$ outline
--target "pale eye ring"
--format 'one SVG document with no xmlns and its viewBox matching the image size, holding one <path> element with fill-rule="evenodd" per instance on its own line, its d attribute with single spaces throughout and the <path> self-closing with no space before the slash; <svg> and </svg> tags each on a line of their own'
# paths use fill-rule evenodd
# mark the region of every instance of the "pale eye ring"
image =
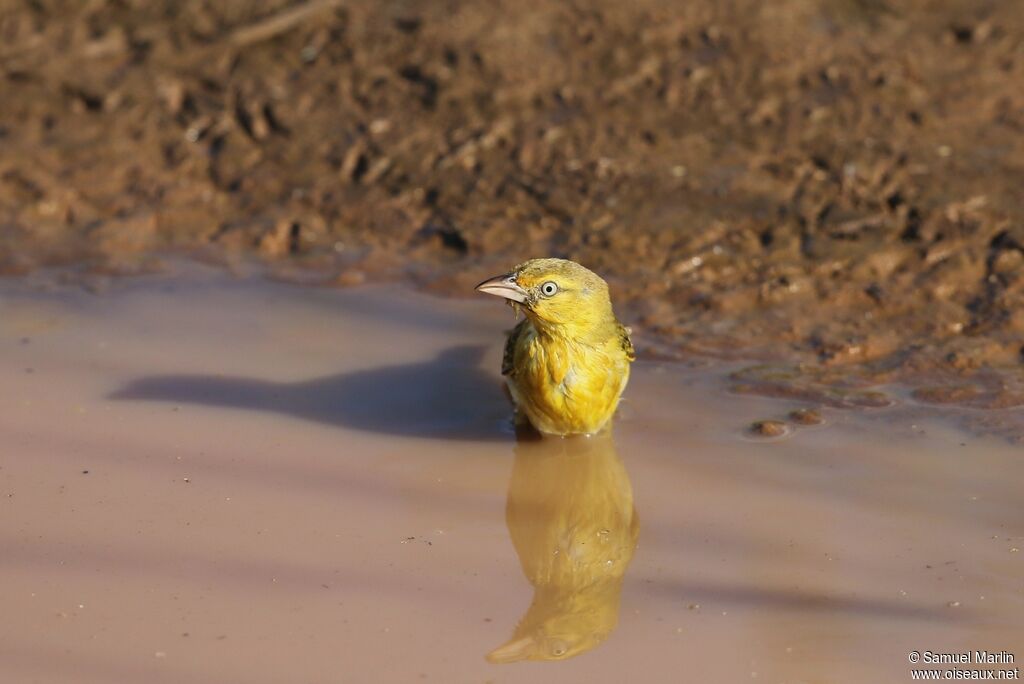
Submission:
<svg viewBox="0 0 1024 684">
<path fill-rule="evenodd" d="M 558 292 L 558 287 L 556 283 L 552 281 L 547 281 L 541 285 L 540 290 L 541 294 L 546 297 L 550 297 Z"/>
</svg>

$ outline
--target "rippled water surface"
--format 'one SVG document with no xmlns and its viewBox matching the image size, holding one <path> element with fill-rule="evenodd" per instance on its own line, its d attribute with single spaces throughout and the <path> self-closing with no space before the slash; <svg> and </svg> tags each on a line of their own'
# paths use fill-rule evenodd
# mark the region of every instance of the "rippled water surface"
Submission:
<svg viewBox="0 0 1024 684">
<path fill-rule="evenodd" d="M 736 682 L 909 681 L 909 651 L 1007 650 L 1024 659 L 1024 495 L 1019 447 L 971 437 L 907 407 L 827 413 L 825 426 L 796 429 L 784 439 L 757 441 L 742 431 L 754 419 L 779 417 L 798 404 L 727 393 L 724 367 L 638 363 L 613 433 L 589 439 L 541 439 L 513 431 L 497 368 L 510 313 L 492 300 L 442 301 L 400 289 L 324 290 L 233 279 L 189 265 L 173 274 L 116 282 L 101 295 L 52 284 L 45 276 L 0 282 L 0 646 L 0 682 Z"/>
</svg>

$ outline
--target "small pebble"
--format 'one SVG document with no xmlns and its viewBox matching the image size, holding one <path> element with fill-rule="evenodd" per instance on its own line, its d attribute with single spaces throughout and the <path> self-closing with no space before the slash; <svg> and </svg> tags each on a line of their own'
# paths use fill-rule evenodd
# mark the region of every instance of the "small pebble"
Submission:
<svg viewBox="0 0 1024 684">
<path fill-rule="evenodd" d="M 801 408 L 803 409 L 796 409 L 790 412 L 788 417 L 793 423 L 801 425 L 817 425 L 822 424 L 824 420 L 820 412 L 815 409 Z"/>
<path fill-rule="evenodd" d="M 787 426 L 784 422 L 775 420 L 761 420 L 752 422 L 749 429 L 753 435 L 764 437 L 776 437 L 784 435 L 788 432 Z"/>
</svg>

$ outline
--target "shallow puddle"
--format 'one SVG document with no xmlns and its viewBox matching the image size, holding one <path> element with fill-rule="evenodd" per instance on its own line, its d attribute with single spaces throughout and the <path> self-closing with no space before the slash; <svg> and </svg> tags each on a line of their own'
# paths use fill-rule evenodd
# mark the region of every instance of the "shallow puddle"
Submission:
<svg viewBox="0 0 1024 684">
<path fill-rule="evenodd" d="M 910 681 L 909 652 L 1009 651 L 1024 659 L 1024 518 L 1019 447 L 960 433 L 916 407 L 824 411 L 824 426 L 793 426 L 783 439 L 755 439 L 743 431 L 753 420 L 782 418 L 799 403 L 728 394 L 730 367 L 638 363 L 613 433 L 590 439 L 517 439 L 497 371 L 509 312 L 492 300 L 444 301 L 398 289 L 325 290 L 237 280 L 194 266 L 180 266 L 176 275 L 117 281 L 102 296 L 47 284 L 45 275 L 0 282 L 0 601 L 0 681 L 69 682 L 734 682 L 829 682 Z"/>
</svg>

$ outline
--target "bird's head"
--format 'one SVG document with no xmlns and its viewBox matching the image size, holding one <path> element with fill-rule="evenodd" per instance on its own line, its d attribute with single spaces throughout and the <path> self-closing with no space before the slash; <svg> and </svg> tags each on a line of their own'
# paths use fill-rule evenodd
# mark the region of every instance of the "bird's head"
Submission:
<svg viewBox="0 0 1024 684">
<path fill-rule="evenodd" d="M 572 261 L 554 258 L 541 258 L 527 261 L 517 266 L 509 273 L 489 279 L 478 285 L 476 290 L 503 297 L 515 307 L 521 307 L 534 323 L 543 328 L 572 328 L 582 332 L 614 320 L 607 283 L 593 272 Z"/>
</svg>

